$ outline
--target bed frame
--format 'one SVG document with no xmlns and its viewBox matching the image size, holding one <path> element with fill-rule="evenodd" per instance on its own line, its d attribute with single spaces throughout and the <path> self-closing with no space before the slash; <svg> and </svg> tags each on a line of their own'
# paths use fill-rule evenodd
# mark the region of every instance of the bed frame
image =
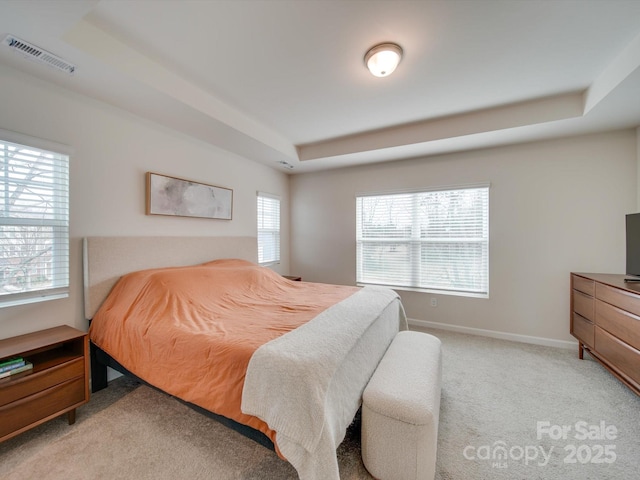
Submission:
<svg viewBox="0 0 640 480">
<path fill-rule="evenodd" d="M 85 317 L 90 321 L 121 276 L 129 272 L 151 268 L 192 265 L 223 258 L 236 258 L 257 262 L 257 237 L 88 237 L 83 239 L 84 295 L 84 307 Z M 107 366 L 142 383 L 149 385 L 131 373 L 100 348 L 90 343 L 91 363 L 91 383 L 92 393 L 107 387 Z M 273 450 L 274 446 L 271 440 L 262 432 L 174 397 L 181 402 L 237 431 L 243 435 Z"/>
</svg>

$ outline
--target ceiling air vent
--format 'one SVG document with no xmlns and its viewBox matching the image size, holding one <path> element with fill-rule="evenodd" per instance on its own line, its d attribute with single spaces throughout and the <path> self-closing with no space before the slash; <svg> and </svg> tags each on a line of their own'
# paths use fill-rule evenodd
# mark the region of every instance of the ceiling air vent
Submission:
<svg viewBox="0 0 640 480">
<path fill-rule="evenodd" d="M 25 57 L 34 61 L 45 64 L 53 68 L 64 72 L 70 75 L 74 73 L 76 67 L 59 57 L 41 48 L 15 37 L 11 35 L 7 35 L 4 39 L 2 43 L 10 47 L 13 51 L 21 53 Z"/>
</svg>

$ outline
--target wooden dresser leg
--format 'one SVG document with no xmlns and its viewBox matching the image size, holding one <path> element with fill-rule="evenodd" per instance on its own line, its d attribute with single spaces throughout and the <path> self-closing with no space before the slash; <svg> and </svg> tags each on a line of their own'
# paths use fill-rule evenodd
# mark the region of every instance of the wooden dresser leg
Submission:
<svg viewBox="0 0 640 480">
<path fill-rule="evenodd" d="M 581 360 L 583 359 L 583 346 L 582 342 L 579 342 L 579 350 L 578 355 Z"/>
<path fill-rule="evenodd" d="M 67 415 L 68 417 L 68 421 L 69 425 L 71 425 L 75 423 L 76 419 L 76 409 L 72 409 L 74 410 L 69 411 Z"/>
</svg>

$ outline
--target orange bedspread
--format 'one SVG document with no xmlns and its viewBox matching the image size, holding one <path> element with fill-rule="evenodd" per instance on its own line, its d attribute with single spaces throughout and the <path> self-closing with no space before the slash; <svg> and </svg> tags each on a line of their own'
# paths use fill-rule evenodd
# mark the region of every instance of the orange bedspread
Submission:
<svg viewBox="0 0 640 480">
<path fill-rule="evenodd" d="M 138 377 L 170 394 L 263 432 L 275 443 L 275 434 L 261 419 L 241 413 L 240 407 L 246 369 L 252 355 L 257 348 L 307 322 L 326 309 L 355 293 L 359 288 L 288 281 L 271 270 L 243 260 L 217 260 L 202 265 L 148 270 L 128 274 L 120 279 L 91 322 L 90 337 L 92 341 Z"/>
</svg>

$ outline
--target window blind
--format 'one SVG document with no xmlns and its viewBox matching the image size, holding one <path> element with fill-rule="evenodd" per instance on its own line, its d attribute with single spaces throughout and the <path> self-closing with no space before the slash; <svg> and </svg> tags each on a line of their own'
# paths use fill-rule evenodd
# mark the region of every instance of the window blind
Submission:
<svg viewBox="0 0 640 480">
<path fill-rule="evenodd" d="M 356 197 L 357 245 L 357 283 L 362 284 L 375 284 L 403 288 L 484 296 L 488 295 L 489 197 L 489 186 L 392 194 L 360 196 Z"/>
<path fill-rule="evenodd" d="M 0 307 L 68 296 L 69 278 L 69 176 L 67 155 L 7 141 L 0 140 Z"/>
<path fill-rule="evenodd" d="M 259 263 L 264 265 L 278 263 L 280 260 L 280 198 L 274 195 L 258 192 L 257 201 L 258 237 L 258 255 Z"/>
</svg>

